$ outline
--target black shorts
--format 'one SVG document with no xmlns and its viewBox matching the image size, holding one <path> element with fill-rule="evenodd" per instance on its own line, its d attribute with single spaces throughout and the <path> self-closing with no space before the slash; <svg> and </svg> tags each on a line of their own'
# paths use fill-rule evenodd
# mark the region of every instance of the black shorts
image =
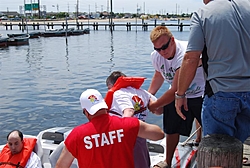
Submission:
<svg viewBox="0 0 250 168">
<path fill-rule="evenodd" d="M 188 107 L 189 111 L 185 111 L 182 106 L 182 113 L 186 116 L 186 120 L 184 120 L 177 114 L 174 101 L 171 103 L 165 106 L 164 105 L 163 120 L 163 128 L 165 133 L 168 134 L 173 134 L 177 133 L 184 136 L 189 136 L 191 132 L 194 119 L 195 117 L 201 125 L 201 114 L 203 98 L 201 97 L 197 97 L 199 98 L 188 98 Z"/>
</svg>

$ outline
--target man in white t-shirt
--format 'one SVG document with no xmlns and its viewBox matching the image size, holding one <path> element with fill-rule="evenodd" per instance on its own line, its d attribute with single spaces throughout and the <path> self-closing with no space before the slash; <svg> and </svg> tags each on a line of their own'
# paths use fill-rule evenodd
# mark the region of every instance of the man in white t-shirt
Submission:
<svg viewBox="0 0 250 168">
<path fill-rule="evenodd" d="M 129 86 L 125 88 L 121 88 L 113 93 L 113 98 L 111 107 L 109 111 L 110 116 L 111 115 L 116 115 L 122 117 L 135 117 L 145 122 L 147 116 L 149 111 L 148 108 L 150 102 L 157 100 L 156 97 L 151 94 L 145 90 L 141 89 L 137 89 L 133 87 Z M 134 156 L 135 168 L 150 168 L 150 160 L 146 139 L 138 137 L 137 138 L 136 143 L 134 149 Z M 115 71 L 111 73 L 111 75 L 107 78 L 106 82 L 108 89 L 111 89 L 116 82 L 119 77 L 126 77 L 126 75 L 119 71 Z M 163 109 L 160 108 L 154 111 L 156 112 L 154 113 L 161 114 Z"/>
<path fill-rule="evenodd" d="M 180 41 L 174 38 L 171 32 L 167 27 L 163 26 L 157 26 L 151 31 L 150 38 L 154 46 L 154 50 L 151 54 L 152 63 L 155 70 L 155 72 L 148 90 L 153 96 L 158 91 L 165 79 L 170 86 L 170 87 L 159 99 L 150 106 L 151 111 L 155 109 L 160 107 L 164 107 L 163 118 L 163 125 L 165 133 L 167 134 L 166 139 L 166 160 L 161 162 L 153 167 L 171 167 L 172 160 L 174 153 L 176 147 L 179 141 L 179 135 L 189 136 L 191 131 L 193 122 L 195 117 L 198 120 L 197 124 L 201 123 L 201 111 L 205 84 L 202 65 L 200 60 L 199 66 L 196 71 L 195 77 L 185 94 L 185 95 L 176 95 L 177 83 L 179 71 L 186 49 L 187 45 L 187 41 Z M 180 117 L 178 115 L 175 108 L 175 98 L 182 98 L 186 97 L 189 105 L 189 109 L 182 109 L 186 116 L 186 120 L 184 120 Z M 201 139 L 201 132 L 198 133 L 196 140 L 198 143 Z"/>
</svg>

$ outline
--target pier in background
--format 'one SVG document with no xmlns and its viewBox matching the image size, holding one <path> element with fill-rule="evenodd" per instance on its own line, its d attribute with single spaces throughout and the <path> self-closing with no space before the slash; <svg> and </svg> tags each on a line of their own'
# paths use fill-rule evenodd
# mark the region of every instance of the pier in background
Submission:
<svg viewBox="0 0 250 168">
<path fill-rule="evenodd" d="M 83 29 L 87 27 L 91 28 L 92 26 L 93 30 L 98 31 L 101 27 L 105 30 L 109 30 L 113 31 L 118 27 L 124 27 L 126 31 L 136 30 L 140 28 L 144 31 L 148 31 L 148 27 L 165 26 L 178 27 L 178 30 L 182 32 L 184 26 L 190 26 L 190 24 L 184 24 L 179 20 L 175 23 L 167 24 L 163 22 L 157 22 L 157 20 L 156 20 L 152 23 L 147 23 L 143 21 L 141 23 L 121 22 L 106 23 L 104 22 L 94 22 L 90 23 L 82 22 L 70 22 L 68 23 L 64 21 L 63 22 L 57 21 L 55 22 L 51 21 L 47 21 L 43 23 L 41 22 L 27 22 L 29 23 L 23 22 L 7 22 L 0 24 L 0 25 L 4 26 L 6 30 L 12 30 L 14 26 L 15 27 L 17 26 L 19 30 L 23 30 L 22 31 L 26 30 L 26 26 L 34 28 L 32 29 L 34 30 L 38 30 L 41 28 L 54 29 L 54 27 L 60 27 L 64 29 L 65 27 L 65 30 L 67 26 L 75 26 L 78 30 Z"/>
</svg>

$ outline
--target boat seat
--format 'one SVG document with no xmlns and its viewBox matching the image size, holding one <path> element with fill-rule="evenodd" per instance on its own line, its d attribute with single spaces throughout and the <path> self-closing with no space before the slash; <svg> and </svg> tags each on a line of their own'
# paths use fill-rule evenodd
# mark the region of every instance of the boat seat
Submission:
<svg viewBox="0 0 250 168">
<path fill-rule="evenodd" d="M 42 136 L 42 139 L 50 140 L 54 141 L 54 144 L 58 144 L 64 140 L 64 134 L 59 132 L 44 132 Z"/>
<path fill-rule="evenodd" d="M 149 152 L 162 153 L 163 155 L 164 151 L 164 147 L 162 145 L 154 143 L 147 142 L 147 145 Z"/>
<path fill-rule="evenodd" d="M 41 143 L 39 139 L 38 138 L 35 146 L 33 150 L 38 156 L 40 159 L 41 160 L 42 160 L 43 154 L 42 144 Z"/>
<path fill-rule="evenodd" d="M 51 154 L 49 157 L 49 158 L 51 165 L 52 168 L 55 167 L 57 161 L 65 145 L 63 140 L 58 146 Z M 75 158 L 70 167 L 71 168 L 78 168 L 78 164 L 76 159 Z"/>
<path fill-rule="evenodd" d="M 37 154 L 40 159 L 41 160 L 42 160 L 43 154 L 43 150 L 41 142 L 38 137 L 37 137 L 30 135 L 24 135 L 24 138 L 36 138 L 37 140 L 34 148 L 33 151 L 34 152 Z"/>
</svg>

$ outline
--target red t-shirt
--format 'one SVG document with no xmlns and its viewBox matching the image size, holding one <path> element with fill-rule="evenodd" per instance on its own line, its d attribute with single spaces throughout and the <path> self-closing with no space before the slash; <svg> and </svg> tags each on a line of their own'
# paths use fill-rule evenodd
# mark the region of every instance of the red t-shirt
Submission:
<svg viewBox="0 0 250 168">
<path fill-rule="evenodd" d="M 111 168 L 115 167 L 124 168 L 134 168 L 133 150 L 138 133 L 139 129 L 139 122 L 137 118 L 128 117 L 120 118 L 115 116 L 111 116 L 107 114 L 103 114 L 94 118 L 89 122 L 81 125 L 74 128 L 65 140 L 65 144 L 67 148 L 76 159 L 77 157 L 79 168 Z"/>
</svg>

